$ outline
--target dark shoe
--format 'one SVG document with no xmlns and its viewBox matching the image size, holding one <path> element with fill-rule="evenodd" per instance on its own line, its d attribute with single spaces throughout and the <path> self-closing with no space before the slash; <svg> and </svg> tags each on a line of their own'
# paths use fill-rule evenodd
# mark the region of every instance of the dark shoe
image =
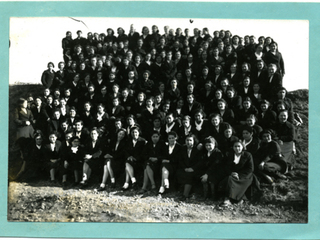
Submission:
<svg viewBox="0 0 320 240">
<path fill-rule="evenodd" d="M 147 190 L 146 189 L 142 189 L 138 191 L 138 194 L 143 194 L 147 192 Z"/>
<path fill-rule="evenodd" d="M 136 190 L 138 186 L 136 181 L 134 184 L 133 182 L 131 186 L 132 190 Z"/>
<path fill-rule="evenodd" d="M 86 181 L 82 181 L 84 182 L 80 182 L 80 186 L 79 187 L 80 189 L 84 189 L 87 188 L 88 184 Z"/>
<path fill-rule="evenodd" d="M 99 191 L 103 191 L 107 188 L 99 186 L 100 187 L 96 190 Z"/>
<path fill-rule="evenodd" d="M 67 189 L 67 182 L 62 182 L 62 189 L 65 190 Z"/>
<path fill-rule="evenodd" d="M 79 184 L 79 182 L 75 182 L 71 184 L 70 188 L 74 188 L 78 186 Z"/>
<path fill-rule="evenodd" d="M 179 201 L 187 201 L 188 199 L 189 198 L 184 195 L 183 194 L 180 198 L 179 196 Z"/>
<path fill-rule="evenodd" d="M 111 183 L 111 187 L 110 185 L 111 189 L 115 189 L 116 188 L 116 184 L 115 183 Z"/>
</svg>

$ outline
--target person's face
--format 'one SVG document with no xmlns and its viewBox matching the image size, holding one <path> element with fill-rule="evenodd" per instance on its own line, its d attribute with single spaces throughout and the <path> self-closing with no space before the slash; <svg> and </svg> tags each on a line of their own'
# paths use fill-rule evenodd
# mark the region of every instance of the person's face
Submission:
<svg viewBox="0 0 320 240">
<path fill-rule="evenodd" d="M 170 52 L 168 52 L 166 56 L 167 61 L 168 60 L 171 60 L 172 58 L 172 53 Z"/>
<path fill-rule="evenodd" d="M 149 73 L 145 72 L 144 74 L 143 72 L 143 76 L 146 81 L 149 77 Z"/>
<path fill-rule="evenodd" d="M 59 106 L 60 103 L 58 99 L 55 99 L 53 102 L 54 107 L 55 106 Z"/>
<path fill-rule="evenodd" d="M 222 80 L 221 83 L 220 83 L 223 88 L 227 87 L 228 85 L 228 81 L 226 80 Z"/>
<path fill-rule="evenodd" d="M 160 138 L 158 134 L 153 134 L 151 138 L 151 139 L 154 144 L 158 143 Z"/>
<path fill-rule="evenodd" d="M 72 147 L 77 147 L 81 144 L 80 143 L 79 139 L 74 139 L 71 143 Z"/>
<path fill-rule="evenodd" d="M 130 127 L 131 126 L 135 124 L 134 119 L 130 117 L 127 119 L 127 122 Z"/>
<path fill-rule="evenodd" d="M 188 119 L 184 119 L 183 121 L 183 125 L 186 129 L 187 128 L 190 126 L 190 120 Z"/>
<path fill-rule="evenodd" d="M 250 41 L 248 36 L 247 35 L 244 39 L 245 44 L 249 44 Z"/>
<path fill-rule="evenodd" d="M 81 123 L 82 122 L 78 122 L 75 124 L 75 128 L 77 132 L 80 132 L 82 130 L 83 126 Z"/>
<path fill-rule="evenodd" d="M 41 145 L 43 140 L 41 136 L 39 136 L 35 138 L 35 141 L 36 145 L 40 146 Z"/>
<path fill-rule="evenodd" d="M 27 100 L 26 102 L 25 100 L 22 104 L 22 108 L 27 108 L 28 104 Z"/>
<path fill-rule="evenodd" d="M 136 129 L 135 129 L 131 131 L 131 135 L 133 139 L 138 139 L 139 135 L 139 131 Z"/>
<path fill-rule="evenodd" d="M 248 110 L 251 106 L 251 102 L 249 101 L 244 101 L 243 104 L 244 109 Z"/>
<path fill-rule="evenodd" d="M 258 70 L 262 70 L 264 66 L 262 62 L 258 62 L 257 65 Z"/>
<path fill-rule="evenodd" d="M 169 145 L 174 145 L 176 142 L 176 137 L 173 135 L 169 135 L 168 137 L 168 141 Z"/>
<path fill-rule="evenodd" d="M 157 56 L 156 59 L 156 61 L 159 65 L 162 61 L 162 57 L 161 56 Z"/>
<path fill-rule="evenodd" d="M 129 94 L 130 93 L 126 90 L 122 91 L 122 96 L 125 98 L 127 98 Z"/>
<path fill-rule="evenodd" d="M 253 91 L 256 93 L 258 93 L 260 89 L 260 88 L 259 84 L 254 84 L 253 87 Z"/>
<path fill-rule="evenodd" d="M 191 137 L 187 137 L 185 141 L 186 141 L 186 145 L 188 148 L 192 148 L 194 144 L 194 139 Z"/>
<path fill-rule="evenodd" d="M 278 111 L 285 110 L 285 108 L 284 104 L 280 103 L 282 104 L 279 104 L 277 105 L 277 109 Z"/>
<path fill-rule="evenodd" d="M 238 142 L 233 145 L 233 149 L 236 154 L 240 154 L 241 153 L 243 149 L 243 145 L 240 143 Z"/>
<path fill-rule="evenodd" d="M 104 95 L 107 93 L 107 90 L 104 86 L 101 90 L 101 94 Z"/>
<path fill-rule="evenodd" d="M 171 83 L 172 88 L 174 88 L 174 90 L 177 86 L 177 81 L 176 80 L 172 80 Z"/>
<path fill-rule="evenodd" d="M 54 102 L 53 101 L 52 97 L 48 97 L 47 100 L 47 104 L 50 105 Z"/>
<path fill-rule="evenodd" d="M 141 57 L 140 56 L 136 56 L 135 58 L 135 62 L 138 63 L 142 62 L 141 61 Z"/>
<path fill-rule="evenodd" d="M 213 51 L 213 55 L 216 56 L 218 56 L 219 52 L 219 50 L 218 49 L 214 49 Z"/>
<path fill-rule="evenodd" d="M 224 31 L 220 31 L 219 33 L 219 37 L 222 38 L 226 37 L 225 36 L 225 32 Z"/>
<path fill-rule="evenodd" d="M 226 106 L 224 102 L 220 101 L 219 101 L 217 105 L 219 110 L 225 110 L 225 106 Z"/>
<path fill-rule="evenodd" d="M 51 64 L 49 64 L 48 67 L 51 71 L 53 69 L 53 65 Z"/>
<path fill-rule="evenodd" d="M 178 52 L 176 52 L 175 57 L 176 59 L 180 59 L 181 58 L 181 54 L 178 50 Z"/>
<path fill-rule="evenodd" d="M 216 91 L 215 94 L 216 99 L 221 99 L 222 97 L 222 92 L 220 91 Z"/>
<path fill-rule="evenodd" d="M 167 117 L 166 115 L 166 120 L 167 124 L 169 124 L 173 123 L 174 119 L 172 115 L 168 115 Z"/>
<path fill-rule="evenodd" d="M 124 140 L 125 135 L 125 132 L 123 131 L 119 131 L 117 135 L 118 140 L 121 141 L 123 138 Z"/>
<path fill-rule="evenodd" d="M 260 45 L 264 45 L 265 40 L 263 38 L 259 38 L 258 40 Z"/>
<path fill-rule="evenodd" d="M 187 60 L 190 62 L 194 61 L 193 60 L 193 56 L 192 55 L 188 55 Z"/>
<path fill-rule="evenodd" d="M 151 59 L 151 54 L 149 53 L 145 56 L 145 60 L 148 61 Z M 156 54 L 156 49 L 152 49 L 151 53 L 154 55 Z"/>
<path fill-rule="evenodd" d="M 69 125 L 65 122 L 63 122 L 61 123 L 61 127 L 63 130 L 67 130 L 68 126 Z"/>
<path fill-rule="evenodd" d="M 59 69 L 62 70 L 64 69 L 65 65 L 64 63 L 60 63 L 59 65 Z"/>
<path fill-rule="evenodd" d="M 250 79 L 249 78 L 245 78 L 243 81 L 243 85 L 246 87 L 248 87 L 250 83 Z"/>
<path fill-rule="evenodd" d="M 55 111 L 54 114 L 55 119 L 59 119 L 61 114 L 60 113 L 59 111 Z"/>
<path fill-rule="evenodd" d="M 255 119 L 253 118 L 247 118 L 246 121 L 247 125 L 251 127 L 255 125 Z"/>
<path fill-rule="evenodd" d="M 115 74 L 111 73 L 109 75 L 109 79 L 111 80 L 115 79 Z"/>
<path fill-rule="evenodd" d="M 194 89 L 194 86 L 191 84 L 190 83 L 187 87 L 188 94 L 189 93 L 193 93 Z"/>
<path fill-rule="evenodd" d="M 215 74 L 218 75 L 221 73 L 221 68 L 220 67 L 216 67 L 215 70 Z"/>
<path fill-rule="evenodd" d="M 75 117 L 76 115 L 76 111 L 73 109 L 71 109 L 69 113 L 70 115 L 70 117 Z"/>
<path fill-rule="evenodd" d="M 44 92 L 44 96 L 48 96 L 50 94 L 50 90 L 49 89 L 45 89 Z"/>
<path fill-rule="evenodd" d="M 103 66 L 103 62 L 100 58 L 97 63 L 98 67 L 102 67 Z"/>
<path fill-rule="evenodd" d="M 269 66 L 268 70 L 269 74 L 274 74 L 276 72 L 276 68 L 272 65 L 270 66 Z"/>
<path fill-rule="evenodd" d="M 205 83 L 205 90 L 207 91 L 211 90 L 211 85 L 207 83 L 206 85 Z"/>
<path fill-rule="evenodd" d="M 263 51 L 263 47 L 259 45 L 256 50 L 258 51 L 256 52 L 262 52 Z"/>
<path fill-rule="evenodd" d="M 243 139 L 247 141 L 249 141 L 252 137 L 253 134 L 246 130 L 243 130 L 242 135 Z"/>
<path fill-rule="evenodd" d="M 101 105 L 97 107 L 98 112 L 101 113 L 105 110 L 104 109 Z"/>
<path fill-rule="evenodd" d="M 112 89 L 114 93 L 118 93 L 119 89 L 120 88 L 116 85 L 115 84 L 112 88 Z"/>
<path fill-rule="evenodd" d="M 88 89 L 89 92 L 92 93 L 94 92 L 94 87 L 93 86 L 89 86 Z"/>
<path fill-rule="evenodd" d="M 224 47 L 224 43 L 223 42 L 219 42 L 218 44 L 218 48 L 221 49 L 225 48 Z"/>
<path fill-rule="evenodd" d="M 51 143 L 55 143 L 57 139 L 56 135 L 52 134 L 49 136 L 49 142 Z"/>
<path fill-rule="evenodd" d="M 60 100 L 60 104 L 62 107 L 66 106 L 66 101 L 63 99 Z"/>
<path fill-rule="evenodd" d="M 225 130 L 224 133 L 224 134 L 226 138 L 230 138 L 232 135 L 232 130 L 229 128 Z"/>
<path fill-rule="evenodd" d="M 134 78 L 134 72 L 132 71 L 131 70 L 128 74 L 129 79 L 130 79 Z"/>
<path fill-rule="evenodd" d="M 286 95 L 286 91 L 284 90 L 280 90 L 277 95 L 278 95 L 279 100 L 280 99 L 284 99 Z"/>
<path fill-rule="evenodd" d="M 94 66 L 96 66 L 97 62 L 97 59 L 96 58 L 92 58 L 91 60 L 91 64 Z"/>
<path fill-rule="evenodd" d="M 89 112 L 91 109 L 91 107 L 89 103 L 85 103 L 84 106 L 85 111 Z"/>
<path fill-rule="evenodd" d="M 165 89 L 165 85 L 164 84 L 160 84 L 159 86 L 159 90 L 162 91 L 166 90 Z"/>
<path fill-rule="evenodd" d="M 205 147 L 208 152 L 212 152 L 214 150 L 215 146 L 215 144 L 213 143 L 207 143 L 206 142 Z"/>
<path fill-rule="evenodd" d="M 160 119 L 156 119 L 153 121 L 153 125 L 155 128 L 159 128 L 161 126 L 161 122 Z"/>
<path fill-rule="evenodd" d="M 100 79 L 102 78 L 102 73 L 100 72 L 97 73 L 97 78 Z"/>
<path fill-rule="evenodd" d="M 199 48 L 197 52 L 198 52 L 198 55 L 201 55 L 203 51 L 203 48 Z"/>
<path fill-rule="evenodd" d="M 243 64 L 242 66 L 242 70 L 243 72 L 247 72 L 249 69 L 248 65 L 247 64 Z"/>
<path fill-rule="evenodd" d="M 80 70 L 84 70 L 85 68 L 85 63 L 81 63 L 80 66 Z"/>
<path fill-rule="evenodd" d="M 252 37 L 249 38 L 250 44 L 254 44 L 255 43 L 255 39 Z"/>
<path fill-rule="evenodd" d="M 201 113 L 197 113 L 196 112 L 195 117 L 196 122 L 201 122 L 203 118 L 202 114 Z"/>
<path fill-rule="evenodd" d="M 285 123 L 287 121 L 288 117 L 288 113 L 286 112 L 281 112 L 278 117 L 280 122 L 281 123 Z"/>
<path fill-rule="evenodd" d="M 194 99 L 192 95 L 188 95 L 187 98 L 188 103 L 191 104 L 193 103 Z"/>
<path fill-rule="evenodd" d="M 42 99 L 36 98 L 36 102 L 35 100 L 36 104 L 36 106 L 41 106 L 42 101 L 40 100 Z"/>
<path fill-rule="evenodd" d="M 219 126 L 220 122 L 220 118 L 217 116 L 218 117 L 213 117 L 211 120 L 212 125 L 216 127 Z"/>
<path fill-rule="evenodd" d="M 260 107 L 262 111 L 266 111 L 268 108 L 268 104 L 264 103 L 263 102 L 260 106 Z"/>
<path fill-rule="evenodd" d="M 160 103 L 162 99 L 161 95 L 157 95 L 155 98 L 155 102 L 158 103 Z"/>
<path fill-rule="evenodd" d="M 149 99 L 146 101 L 146 105 L 149 107 L 152 106 L 153 102 L 151 99 Z"/>
<path fill-rule="evenodd" d="M 276 51 L 277 47 L 276 44 L 272 43 L 270 46 L 270 50 L 272 51 Z"/>
<path fill-rule="evenodd" d="M 91 131 L 90 135 L 92 140 L 95 141 L 98 139 L 99 135 L 97 131 L 95 130 L 93 131 Z"/>
<path fill-rule="evenodd" d="M 140 48 L 143 44 L 143 42 L 140 38 L 137 43 L 137 44 Z"/>
<path fill-rule="evenodd" d="M 185 72 L 186 76 L 189 77 L 191 76 L 191 70 L 189 69 L 188 68 Z"/>
<path fill-rule="evenodd" d="M 207 68 L 204 68 L 202 71 L 203 75 L 206 75 L 204 76 L 208 75 L 208 71 L 209 72 Z"/>
<path fill-rule="evenodd" d="M 229 54 L 230 52 L 231 54 L 232 48 L 231 46 L 227 46 L 226 48 L 226 52 Z"/>
<path fill-rule="evenodd" d="M 138 100 L 139 102 L 143 102 L 144 100 L 144 95 L 143 94 L 139 94 L 138 96 Z"/>
<path fill-rule="evenodd" d="M 238 45 L 239 41 L 239 38 L 238 37 L 234 37 L 233 39 L 233 43 L 236 45 Z"/>
<path fill-rule="evenodd" d="M 264 133 L 262 136 L 262 141 L 265 142 L 271 142 L 272 140 L 272 138 L 270 134 L 268 133 Z"/>
<path fill-rule="evenodd" d="M 238 67 L 234 64 L 233 63 L 230 67 L 230 69 L 231 73 L 235 73 L 237 68 Z"/>
</svg>

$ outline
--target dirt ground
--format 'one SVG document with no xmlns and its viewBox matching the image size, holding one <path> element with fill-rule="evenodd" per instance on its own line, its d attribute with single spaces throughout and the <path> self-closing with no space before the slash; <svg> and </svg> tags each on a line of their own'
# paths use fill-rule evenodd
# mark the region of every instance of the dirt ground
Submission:
<svg viewBox="0 0 320 240">
<path fill-rule="evenodd" d="M 18 155 L 11 153 L 9 159 L 8 208 L 8 221 L 62 222 L 224 222 L 247 223 L 308 223 L 308 90 L 298 90 L 288 94 L 294 103 L 294 111 L 298 113 L 304 122 L 299 131 L 297 146 L 296 165 L 288 179 L 277 182 L 272 186 L 262 186 L 263 193 L 259 201 L 245 201 L 244 203 L 225 208 L 220 207 L 221 200 L 217 201 L 201 201 L 201 191 L 195 191 L 189 201 L 183 202 L 178 201 L 179 193 L 169 193 L 163 197 L 150 194 L 140 195 L 135 191 L 128 191 L 124 192 L 120 190 L 120 185 L 114 190 L 107 188 L 108 192 L 96 192 L 98 185 L 82 190 L 71 188 L 64 190 L 59 186 L 51 184 L 47 181 L 20 182 L 9 180 L 16 174 L 21 162 Z M 10 87 L 10 99 L 15 100 L 26 92 L 34 91 L 39 92 L 39 86 L 27 85 L 23 87 L 17 86 Z M 11 140 L 14 135 L 14 125 L 10 120 L 9 135 Z M 10 119 L 11 120 L 14 107 L 14 103 L 10 100 Z M 12 146 L 12 140 L 9 145 Z"/>
</svg>

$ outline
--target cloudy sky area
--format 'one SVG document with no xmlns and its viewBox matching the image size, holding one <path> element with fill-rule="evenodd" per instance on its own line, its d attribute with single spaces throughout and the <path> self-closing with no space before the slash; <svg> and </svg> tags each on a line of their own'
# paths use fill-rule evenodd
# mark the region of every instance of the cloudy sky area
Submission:
<svg viewBox="0 0 320 240">
<path fill-rule="evenodd" d="M 130 24 L 134 24 L 138 32 L 141 33 L 142 27 L 146 26 L 151 29 L 151 25 L 157 25 L 160 30 L 160 35 L 164 33 L 163 28 L 166 24 L 175 29 L 180 26 L 182 29 L 189 28 L 193 33 L 193 28 L 201 28 L 208 27 L 211 35 L 214 30 L 229 30 L 234 34 L 242 36 L 249 35 L 271 37 L 279 44 L 279 50 L 282 54 L 285 62 L 285 68 L 286 74 L 284 78 L 284 85 L 288 90 L 303 89 L 308 89 L 309 49 L 309 22 L 300 20 L 251 20 L 217 19 L 193 19 L 193 23 L 190 23 L 189 19 L 139 18 L 74 18 L 83 22 L 79 22 L 67 17 L 55 18 L 10 18 L 10 39 L 11 43 L 10 52 L 10 57 L 9 84 L 26 83 L 40 83 L 41 75 L 46 68 L 48 62 L 54 62 L 57 70 L 57 63 L 63 60 L 62 55 L 61 41 L 67 31 L 71 31 L 75 38 L 77 30 L 82 30 L 84 37 L 90 32 L 106 33 L 106 28 L 112 28 L 115 30 L 119 27 L 123 27 L 128 34 Z"/>
</svg>

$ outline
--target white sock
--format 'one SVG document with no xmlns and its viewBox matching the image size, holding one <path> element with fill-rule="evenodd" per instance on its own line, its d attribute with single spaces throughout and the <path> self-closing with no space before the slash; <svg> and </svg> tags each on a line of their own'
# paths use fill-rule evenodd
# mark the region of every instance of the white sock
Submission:
<svg viewBox="0 0 320 240">
<path fill-rule="evenodd" d="M 123 188 L 126 189 L 129 187 L 129 183 L 125 182 L 127 183 L 124 183 Z"/>
<path fill-rule="evenodd" d="M 162 185 L 159 190 L 159 193 L 163 193 L 165 190 L 165 189 Z"/>
<path fill-rule="evenodd" d="M 111 183 L 115 183 L 115 178 L 111 178 Z"/>
<path fill-rule="evenodd" d="M 84 173 L 83 175 L 83 179 L 81 180 L 86 181 L 87 179 L 87 174 Z"/>
<path fill-rule="evenodd" d="M 136 178 L 134 177 L 131 179 L 132 183 L 135 183 L 136 182 Z"/>
<path fill-rule="evenodd" d="M 104 188 L 105 186 L 104 182 L 103 184 L 102 182 L 100 185 L 101 188 Z"/>
<path fill-rule="evenodd" d="M 169 180 L 168 179 L 164 179 L 164 184 L 166 188 L 169 188 Z"/>
</svg>

